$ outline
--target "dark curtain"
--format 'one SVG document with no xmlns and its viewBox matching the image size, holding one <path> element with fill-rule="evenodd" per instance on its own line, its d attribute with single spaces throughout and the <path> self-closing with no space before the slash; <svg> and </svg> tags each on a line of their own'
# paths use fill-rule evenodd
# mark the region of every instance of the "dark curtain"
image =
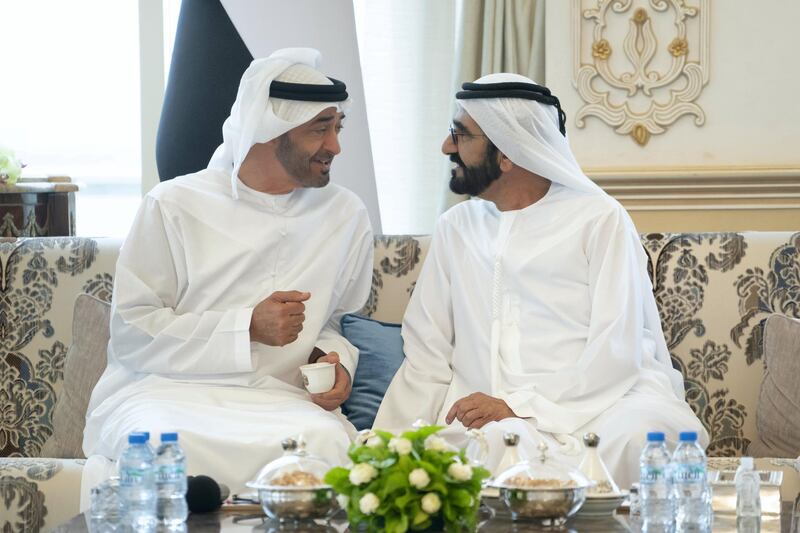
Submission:
<svg viewBox="0 0 800 533">
<path fill-rule="evenodd" d="M 182 0 L 172 58 L 157 135 L 156 150 L 157 165 L 161 181 L 206 168 L 213 152 L 222 142 L 221 128 L 235 100 L 240 78 L 253 58 L 229 18 L 219 0 Z"/>
</svg>

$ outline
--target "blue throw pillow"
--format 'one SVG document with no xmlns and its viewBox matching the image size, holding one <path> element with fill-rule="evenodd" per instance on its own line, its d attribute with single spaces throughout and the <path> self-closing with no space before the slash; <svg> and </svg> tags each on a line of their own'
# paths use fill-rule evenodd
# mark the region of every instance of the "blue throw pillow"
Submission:
<svg viewBox="0 0 800 533">
<path fill-rule="evenodd" d="M 371 428 L 383 397 L 394 375 L 404 359 L 403 346 L 400 324 L 386 323 L 360 316 L 350 314 L 342 317 L 341 322 L 343 334 L 360 352 L 358 365 L 353 380 L 352 392 L 349 398 L 342 406 L 342 412 L 358 430 Z"/>
</svg>

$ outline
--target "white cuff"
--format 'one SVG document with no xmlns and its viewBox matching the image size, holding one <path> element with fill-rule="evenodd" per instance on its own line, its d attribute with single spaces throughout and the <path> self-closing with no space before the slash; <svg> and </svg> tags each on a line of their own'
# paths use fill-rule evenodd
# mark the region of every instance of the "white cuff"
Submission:
<svg viewBox="0 0 800 533">
<path fill-rule="evenodd" d="M 510 394 L 501 391 L 497 396 L 504 401 L 518 418 L 535 418 L 535 413 L 530 401 L 535 397 L 534 391 L 517 391 Z"/>
<path fill-rule="evenodd" d="M 245 372 L 254 370 L 249 331 L 253 308 L 244 308 L 246 309 L 236 310 L 233 319 L 233 327 L 231 332 L 234 336 L 233 340 L 234 350 L 233 358 L 234 360 L 234 372 Z"/>
</svg>

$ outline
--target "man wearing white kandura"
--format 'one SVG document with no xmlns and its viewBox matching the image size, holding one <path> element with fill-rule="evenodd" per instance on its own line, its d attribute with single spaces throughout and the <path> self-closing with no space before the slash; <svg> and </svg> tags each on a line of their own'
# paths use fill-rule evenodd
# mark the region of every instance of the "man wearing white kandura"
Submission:
<svg viewBox="0 0 800 533">
<path fill-rule="evenodd" d="M 672 368 L 646 268 L 647 261 L 634 226 L 625 209 L 584 175 L 571 152 L 566 135 L 566 118 L 559 101 L 548 89 L 516 74 L 493 74 L 467 84 L 457 95 L 459 107 L 441 150 L 455 163 L 450 184 L 454 192 L 475 197 L 452 208 L 439 219 L 430 250 L 404 318 L 402 330 L 406 359 L 392 381 L 377 416 L 374 427 L 399 430 L 419 418 L 450 426 L 441 433 L 455 444 L 462 444 L 465 428 L 483 428 L 490 443 L 489 468 L 497 466 L 503 452 L 502 433 L 509 430 L 519 434 L 522 451 L 531 457 L 543 439 L 560 458 L 576 464 L 582 456 L 581 435 L 591 431 L 601 436 L 599 452 L 622 487 L 638 479 L 638 458 L 648 430 L 659 429 L 674 437 L 682 430 L 697 430 L 704 445 L 709 439 L 685 400 L 681 374 Z"/>
<path fill-rule="evenodd" d="M 354 429 L 338 408 L 349 395 L 359 352 L 340 334 L 340 316 L 363 307 L 371 284 L 373 239 L 366 208 L 354 193 L 329 183 L 331 163 L 340 150 L 338 138 L 349 100 L 344 83 L 326 77 L 315 68 L 320 54 L 313 49 L 285 49 L 253 62 L 243 75 L 231 114 L 223 126 L 223 141 L 205 170 L 162 183 L 145 196 L 117 263 L 107 368 L 94 390 L 88 410 L 83 446 L 88 459 L 82 493 L 111 473 L 113 462 L 125 447 L 127 435 L 134 430 L 177 431 L 188 459 L 188 474 L 206 474 L 240 492 L 264 464 L 281 454 L 280 440 L 303 432 L 309 450 L 335 464 L 343 464 Z M 330 392 L 310 395 L 304 388 L 299 366 L 315 360 L 336 363 L 335 386 Z"/>
</svg>

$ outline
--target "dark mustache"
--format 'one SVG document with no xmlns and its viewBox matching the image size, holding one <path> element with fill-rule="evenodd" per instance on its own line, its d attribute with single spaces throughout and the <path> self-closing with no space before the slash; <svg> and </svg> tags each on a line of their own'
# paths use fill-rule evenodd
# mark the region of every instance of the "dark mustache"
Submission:
<svg viewBox="0 0 800 533">
<path fill-rule="evenodd" d="M 450 158 L 451 162 L 455 163 L 462 167 L 466 167 L 464 163 L 461 159 L 458 153 L 453 153 L 449 155 L 449 160 Z"/>
</svg>

